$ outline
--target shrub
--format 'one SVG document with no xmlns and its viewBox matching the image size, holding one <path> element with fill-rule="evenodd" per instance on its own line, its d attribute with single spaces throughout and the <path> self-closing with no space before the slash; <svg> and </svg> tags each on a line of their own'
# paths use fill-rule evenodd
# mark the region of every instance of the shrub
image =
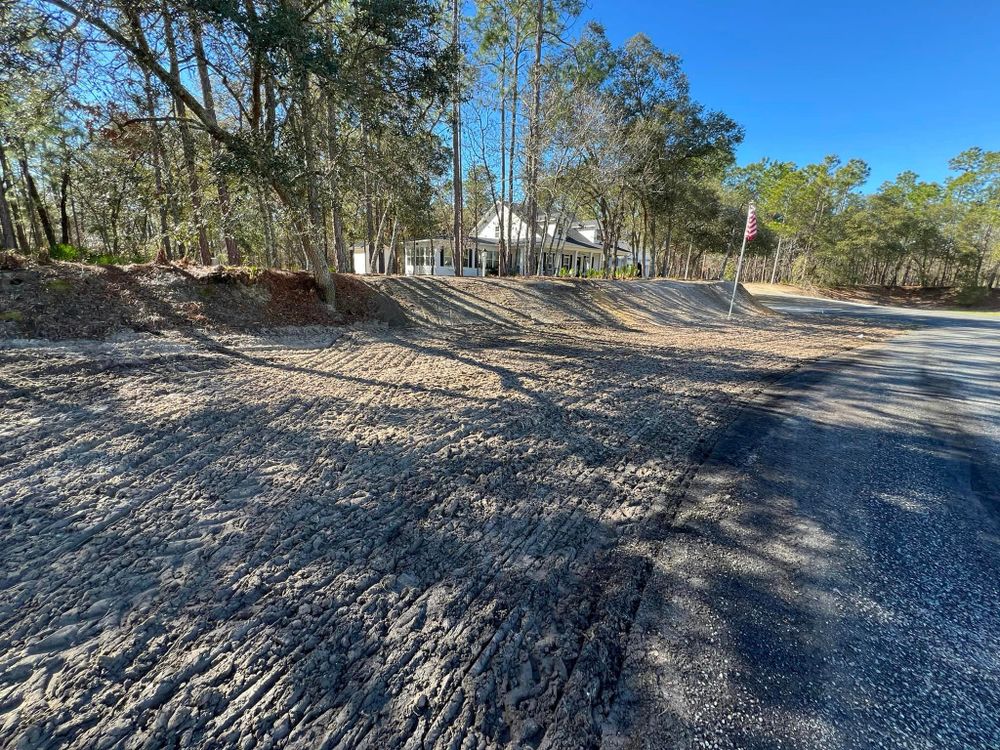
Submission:
<svg viewBox="0 0 1000 750">
<path fill-rule="evenodd" d="M 50 257 L 56 260 L 68 261 L 72 262 L 79 261 L 84 254 L 84 251 L 72 245 L 59 243 L 50 249 Z"/>
<path fill-rule="evenodd" d="M 96 265 L 122 265 L 134 262 L 134 259 L 121 255 L 110 253 L 100 253 L 84 248 L 60 243 L 50 249 L 50 257 L 55 260 L 71 262 L 78 262 Z"/>
<path fill-rule="evenodd" d="M 976 306 L 986 302 L 990 295 L 990 291 L 989 287 L 975 285 L 974 283 L 969 282 L 961 286 L 955 298 L 955 302 L 959 305 L 964 306 Z"/>
<path fill-rule="evenodd" d="M 616 276 L 619 278 L 635 278 L 639 277 L 638 266 L 630 264 L 616 270 Z"/>
</svg>

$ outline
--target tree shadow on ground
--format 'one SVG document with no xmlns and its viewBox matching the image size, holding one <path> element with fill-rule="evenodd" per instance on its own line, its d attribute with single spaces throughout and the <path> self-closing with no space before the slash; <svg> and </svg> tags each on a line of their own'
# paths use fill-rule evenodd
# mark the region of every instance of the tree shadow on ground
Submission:
<svg viewBox="0 0 1000 750">
<path fill-rule="evenodd" d="M 1000 645 L 1000 625 L 995 616 L 1000 599 L 1000 517 L 991 506 L 1000 493 L 1000 466 L 957 419 L 909 420 L 890 410 L 871 407 L 873 370 L 885 389 L 915 399 L 940 400 L 933 408 L 953 411 L 969 407 L 928 385 L 925 373 L 890 365 L 877 356 L 851 365 L 847 375 L 830 366 L 819 366 L 786 379 L 779 395 L 748 407 L 721 438 L 696 480 L 687 510 L 669 530 L 646 525 L 660 556 L 635 626 L 649 635 L 634 639 L 603 737 L 604 748 L 721 746 L 747 748 L 796 747 L 993 747 L 999 739 L 1000 679 L 981 659 Z M 846 398 L 837 412 L 809 407 L 813 393 L 835 372 Z M 939 560 L 924 551 L 947 544 L 948 569 L 930 576 L 921 567 Z M 866 460 L 874 450 L 892 458 L 881 471 L 870 472 Z M 975 655 L 963 662 L 941 642 L 953 639 Z M 801 461 L 814 449 L 820 460 Z"/>
<path fill-rule="evenodd" d="M 614 701 L 628 634 L 675 507 L 747 385 L 785 370 L 790 362 L 776 355 L 738 364 L 736 350 L 686 350 L 653 344 L 632 350 L 557 332 L 494 341 L 479 333 L 448 341 L 418 334 L 385 334 L 382 343 L 405 355 L 391 372 L 372 367 L 362 376 L 323 362 L 302 367 L 295 359 L 247 354 L 210 340 L 206 375 L 220 390 L 179 418 L 164 420 L 106 392 L 114 413 L 90 411 L 82 418 L 131 448 L 108 456 L 100 439 L 83 451 L 70 443 L 33 465 L 38 488 L 16 496 L 4 534 L 20 540 L 3 585 L 15 605 L 0 618 L 0 638 L 31 672 L 0 692 L 17 734 L 44 725 L 48 741 L 83 748 L 99 741 L 168 745 L 182 737 L 194 747 L 234 746 L 267 740 L 295 747 L 515 746 L 595 747 Z M 64 714 L 29 698 L 40 683 L 53 679 L 75 711 Z M 497 382 L 497 394 L 468 391 L 449 381 L 458 375 Z M 183 393 L 187 375 L 162 368 L 162 379 Z M 223 386 L 229 376 L 262 393 L 230 392 Z M 114 372 L 122 382 L 150 374 L 141 367 Z M 684 392 L 664 391 L 663 382 L 684 382 Z M 302 391 L 302 379 L 315 378 L 315 393 Z"/>
</svg>

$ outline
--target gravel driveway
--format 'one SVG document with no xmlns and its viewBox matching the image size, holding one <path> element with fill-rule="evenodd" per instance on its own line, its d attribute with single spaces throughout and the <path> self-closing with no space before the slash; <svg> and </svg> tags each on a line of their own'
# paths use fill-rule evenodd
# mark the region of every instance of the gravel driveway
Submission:
<svg viewBox="0 0 1000 750">
<path fill-rule="evenodd" d="M 913 320 L 929 327 L 793 375 L 740 416 L 705 462 L 675 521 L 675 533 L 661 548 L 630 635 L 628 654 L 604 737 L 605 750 L 676 747 L 754 750 L 996 750 L 1000 745 L 1000 322 L 996 318 L 849 306 L 820 300 L 774 300 L 806 321 L 833 314 L 873 320 Z"/>
<path fill-rule="evenodd" d="M 799 323 L 763 318 L 735 327 L 708 324 L 635 330 L 534 328 L 391 332 L 372 328 L 282 330 L 255 337 L 128 335 L 114 341 L 4 341 L 0 353 L 0 747 L 270 747 L 583 747 L 596 745 L 615 692 L 627 637 L 662 534 L 686 485 L 740 402 L 800 363 L 884 333 L 868 324 Z"/>
</svg>

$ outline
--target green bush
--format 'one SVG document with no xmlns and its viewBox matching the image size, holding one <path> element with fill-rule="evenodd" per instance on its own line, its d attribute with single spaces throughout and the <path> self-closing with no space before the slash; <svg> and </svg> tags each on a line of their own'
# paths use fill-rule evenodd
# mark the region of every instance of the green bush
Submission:
<svg viewBox="0 0 1000 750">
<path fill-rule="evenodd" d="M 963 306 L 976 306 L 986 302 L 990 294 L 990 288 L 983 286 L 978 286 L 972 283 L 968 283 L 961 286 L 955 298 L 957 304 Z"/>
<path fill-rule="evenodd" d="M 72 245 L 59 243 L 50 250 L 50 257 L 56 260 L 68 261 L 72 262 L 79 261 L 84 254 L 84 251 Z"/>
<path fill-rule="evenodd" d="M 630 264 L 617 269 L 615 276 L 619 278 L 636 278 L 639 276 L 638 265 Z"/>
<path fill-rule="evenodd" d="M 122 255 L 110 253 L 101 253 L 92 251 L 88 249 L 60 243 L 50 249 L 50 257 L 55 260 L 70 262 L 78 262 L 95 265 L 124 265 L 135 261 L 135 259 Z"/>
</svg>

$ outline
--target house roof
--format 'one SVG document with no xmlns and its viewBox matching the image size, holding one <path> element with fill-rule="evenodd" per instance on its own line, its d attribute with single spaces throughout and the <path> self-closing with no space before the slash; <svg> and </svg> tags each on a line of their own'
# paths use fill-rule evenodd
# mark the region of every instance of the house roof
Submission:
<svg viewBox="0 0 1000 750">
<path fill-rule="evenodd" d="M 566 250 L 568 245 L 571 250 L 583 249 L 592 252 L 603 252 L 603 244 L 589 240 L 583 233 L 584 230 L 599 228 L 599 221 L 592 219 L 569 222 L 569 226 L 565 228 L 565 239 L 562 249 Z M 540 214 L 538 220 L 542 231 L 535 234 L 537 240 L 544 244 L 552 236 L 549 232 L 552 223 L 566 220 L 568 216 L 561 214 Z M 466 241 L 477 246 L 495 247 L 500 244 L 498 238 L 481 235 L 469 235 Z M 518 218 L 522 223 L 527 223 L 524 215 L 528 205 L 524 202 L 504 203 L 505 209 Z M 497 206 L 491 205 L 475 225 L 473 232 L 478 232 L 483 225 L 495 217 Z M 615 249 L 617 254 L 631 253 L 631 249 L 619 243 Z M 448 242 L 448 237 L 438 237 L 431 239 L 415 240 L 419 242 Z M 528 236 L 519 236 L 517 244 L 527 243 Z"/>
<path fill-rule="evenodd" d="M 603 249 L 601 244 L 589 241 L 576 227 L 570 227 L 566 233 L 566 243 L 571 244 L 578 245 L 594 249 Z"/>
</svg>

